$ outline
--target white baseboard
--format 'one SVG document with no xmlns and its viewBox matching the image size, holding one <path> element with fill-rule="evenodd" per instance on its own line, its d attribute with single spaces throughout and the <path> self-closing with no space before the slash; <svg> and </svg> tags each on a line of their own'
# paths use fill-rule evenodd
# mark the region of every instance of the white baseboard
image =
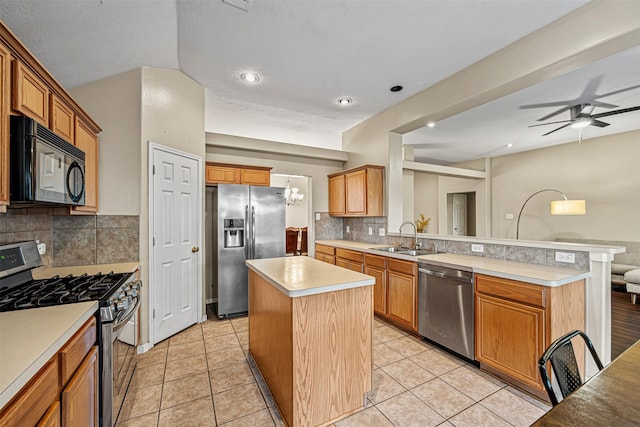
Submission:
<svg viewBox="0 0 640 427">
<path fill-rule="evenodd" d="M 146 343 L 137 347 L 136 350 L 137 354 L 141 354 L 146 352 L 150 350 L 150 349 L 154 347 L 152 343 L 148 342 L 149 343 Z"/>
</svg>

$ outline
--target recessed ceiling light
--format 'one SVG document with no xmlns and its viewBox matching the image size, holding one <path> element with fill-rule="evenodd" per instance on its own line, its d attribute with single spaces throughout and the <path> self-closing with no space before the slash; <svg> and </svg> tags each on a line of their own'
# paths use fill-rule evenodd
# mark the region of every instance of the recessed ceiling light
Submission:
<svg viewBox="0 0 640 427">
<path fill-rule="evenodd" d="M 513 143 L 509 143 L 504 146 L 507 148 L 511 148 L 515 145 Z"/>
<path fill-rule="evenodd" d="M 256 83 L 260 80 L 260 76 L 258 74 L 250 72 L 246 72 L 241 74 L 240 75 L 240 79 L 249 83 Z"/>
<path fill-rule="evenodd" d="M 390 89 L 391 92 L 398 92 L 402 90 L 403 90 L 403 86 L 399 85 L 394 85 L 396 86 L 392 86 Z"/>
<path fill-rule="evenodd" d="M 337 99 L 336 102 L 341 105 L 348 105 L 352 103 L 353 103 L 353 99 L 349 97 L 344 96 Z"/>
<path fill-rule="evenodd" d="M 435 127 L 435 122 L 429 122 L 427 125 L 427 127 L 431 128 Z"/>
</svg>

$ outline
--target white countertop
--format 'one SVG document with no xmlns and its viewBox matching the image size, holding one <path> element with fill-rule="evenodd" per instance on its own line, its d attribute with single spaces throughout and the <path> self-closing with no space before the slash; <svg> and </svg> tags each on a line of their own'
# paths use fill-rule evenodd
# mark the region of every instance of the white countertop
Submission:
<svg viewBox="0 0 640 427">
<path fill-rule="evenodd" d="M 246 265 L 282 292 L 289 297 L 298 297 L 342 290 L 358 287 L 374 285 L 375 281 L 373 277 L 326 263 L 306 256 L 296 256 L 279 258 L 247 260 Z"/>
<path fill-rule="evenodd" d="M 40 370 L 95 312 L 98 308 L 98 302 L 85 302 L 81 303 L 70 304 L 0 313 L 0 409 L 5 406 L 36 373 Z"/>
<path fill-rule="evenodd" d="M 546 286 L 559 286 L 589 277 L 591 272 L 576 270 L 564 269 L 534 264 L 523 263 L 476 256 L 443 253 L 424 255 L 416 257 L 403 254 L 389 253 L 375 250 L 371 248 L 391 246 L 387 244 L 375 244 L 343 240 L 318 240 L 316 243 L 364 252 L 377 255 L 421 262 L 429 262 L 434 264 L 452 267 L 466 267 L 475 273 L 484 274 Z"/>
</svg>

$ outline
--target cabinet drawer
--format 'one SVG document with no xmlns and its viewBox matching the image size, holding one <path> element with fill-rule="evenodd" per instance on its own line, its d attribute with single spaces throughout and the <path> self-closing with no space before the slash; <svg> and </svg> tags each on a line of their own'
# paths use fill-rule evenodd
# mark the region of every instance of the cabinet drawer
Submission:
<svg viewBox="0 0 640 427">
<path fill-rule="evenodd" d="M 334 247 L 320 244 L 316 244 L 315 249 L 316 247 L 316 252 L 323 253 L 332 256 L 336 255 L 335 254 L 335 249 Z"/>
<path fill-rule="evenodd" d="M 61 424 L 61 418 L 60 403 L 61 402 L 57 401 L 51 405 L 46 413 L 43 417 L 38 424 L 38 427 L 59 427 Z"/>
<path fill-rule="evenodd" d="M 343 249 L 341 248 L 336 248 L 336 255 L 337 257 L 346 259 L 360 263 L 364 262 L 363 261 L 363 253 L 355 251 Z"/>
<path fill-rule="evenodd" d="M 409 261 L 405 261 L 394 259 L 387 259 L 387 266 L 388 270 L 406 274 L 408 275 L 415 276 L 416 274 L 416 263 Z"/>
<path fill-rule="evenodd" d="M 64 346 L 59 353 L 60 375 L 60 384 L 61 388 L 66 384 L 81 363 L 96 341 L 96 320 L 92 316 L 82 327 Z"/>
<path fill-rule="evenodd" d="M 544 308 L 545 304 L 546 289 L 542 286 L 538 286 L 513 280 L 478 274 L 475 277 L 476 292 L 494 296 L 505 299 Z"/>
<path fill-rule="evenodd" d="M 386 258 L 381 256 L 368 254 L 365 253 L 364 258 L 365 256 L 365 262 L 366 266 L 373 266 L 378 267 L 382 269 L 386 269 Z"/>
<path fill-rule="evenodd" d="M 58 399 L 58 363 L 54 356 L 19 393 L 17 398 L 6 408 L 0 414 L 0 427 L 29 426 L 36 425 L 54 401 Z"/>
<path fill-rule="evenodd" d="M 317 252 L 315 256 L 315 258 L 321 261 L 331 264 L 336 264 L 336 261 L 335 256 L 329 255 L 323 253 L 319 253 Z"/>
</svg>

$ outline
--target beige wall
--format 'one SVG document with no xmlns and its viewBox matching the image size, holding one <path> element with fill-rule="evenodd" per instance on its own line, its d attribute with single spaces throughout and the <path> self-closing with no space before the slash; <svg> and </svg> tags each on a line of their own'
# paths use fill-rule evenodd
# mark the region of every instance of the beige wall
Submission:
<svg viewBox="0 0 640 427">
<path fill-rule="evenodd" d="M 584 216 L 550 216 L 549 211 L 549 202 L 560 197 L 557 193 L 547 192 L 536 195 L 526 206 L 520 223 L 520 239 L 551 240 L 564 237 L 607 240 L 640 241 L 640 175 L 638 171 L 640 155 L 640 130 L 604 137 L 585 140 L 581 143 L 571 143 L 492 159 L 493 215 L 494 238 L 515 238 L 516 222 L 518 211 L 528 196 L 539 190 L 548 188 L 560 190 L 569 198 L 586 199 L 588 213 Z M 514 220 L 505 220 L 506 213 L 514 213 Z"/>
<path fill-rule="evenodd" d="M 389 145 L 394 143 L 394 134 L 402 134 L 423 126 L 430 121 L 435 122 L 540 82 L 568 72 L 599 59 L 637 45 L 640 38 L 640 22 L 637 18 L 637 5 L 633 2 L 615 2 L 615 7 L 611 7 L 611 2 L 593 1 L 562 18 L 398 104 L 368 119 L 343 133 L 343 150 L 349 152 L 348 168 L 370 162 L 389 166 L 386 182 L 388 195 L 386 199 L 389 218 L 394 223 L 399 221 L 390 210 L 403 205 L 391 196 L 400 190 L 402 177 L 394 178 L 390 173 L 403 173 L 395 166 L 390 164 Z M 406 218 L 407 213 L 401 213 L 400 218 Z M 580 33 L 580 37 L 567 36 Z M 398 157 L 392 153 L 392 158 Z"/>
<path fill-rule="evenodd" d="M 141 105 L 140 97 L 141 91 L 141 68 L 109 77 L 93 83 L 75 88 L 69 92 L 103 129 L 99 136 L 99 215 L 139 215 L 141 211 L 140 167 L 141 163 L 140 141 Z"/>
<path fill-rule="evenodd" d="M 145 67 L 82 86 L 73 90 L 72 94 L 104 130 L 100 135 L 100 185 L 100 213 L 121 214 L 140 214 L 140 252 L 141 278 L 145 286 L 149 286 L 149 264 L 148 231 L 149 223 L 148 200 L 148 140 L 205 158 L 204 108 L 204 88 L 179 71 Z M 149 308 L 148 293 L 143 293 L 141 308 L 141 343 L 149 341 Z M 204 169 L 200 175 L 204 183 Z M 204 201 L 202 214 L 204 219 Z"/>
<path fill-rule="evenodd" d="M 439 227 L 438 214 L 439 210 L 438 187 L 438 176 L 434 174 L 421 172 L 414 172 L 414 184 L 413 188 L 414 194 L 414 205 L 413 220 L 418 219 L 420 212 L 427 218 L 431 218 L 429 225 L 425 233 L 432 234 L 438 234 Z"/>
</svg>

